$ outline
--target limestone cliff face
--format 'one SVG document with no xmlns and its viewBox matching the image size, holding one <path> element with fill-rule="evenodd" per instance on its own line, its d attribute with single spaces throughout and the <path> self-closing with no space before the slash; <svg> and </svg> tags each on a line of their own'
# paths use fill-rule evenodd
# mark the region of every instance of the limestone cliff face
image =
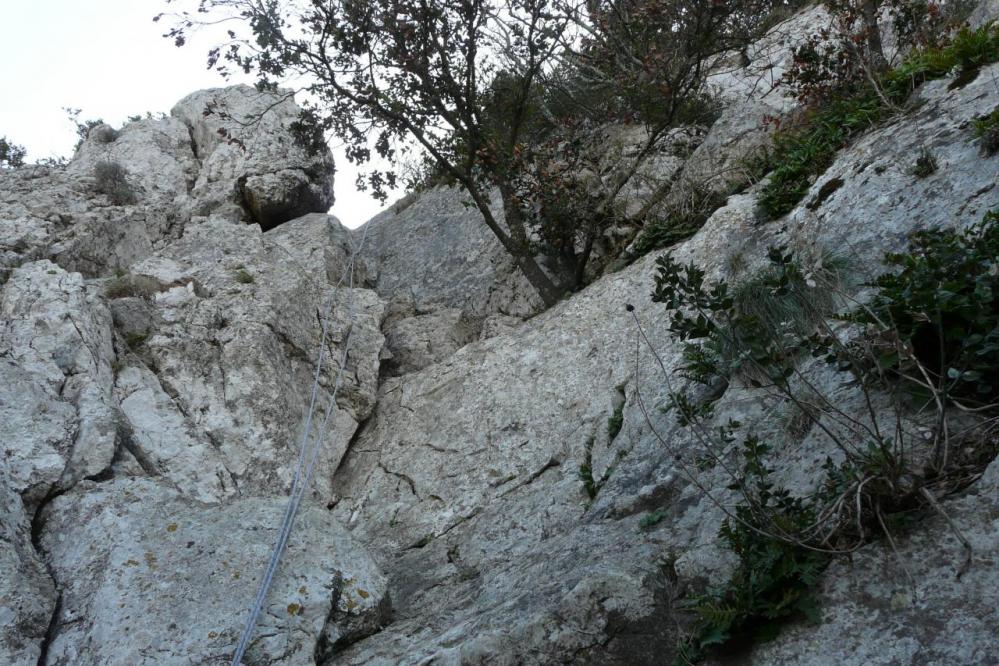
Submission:
<svg viewBox="0 0 999 666">
<path fill-rule="evenodd" d="M 244 118 L 269 101 L 248 87 L 194 93 L 168 116 L 91 134 L 69 166 L 0 171 L 0 444 L 0 662 L 16 665 L 222 663 L 231 652 L 271 547 L 296 465 L 328 297 L 334 299 L 317 400 L 320 411 L 331 404 L 343 344 L 351 343 L 316 473 L 267 604 L 247 664 L 657 664 L 673 660 L 678 623 L 677 600 L 683 589 L 727 577 L 733 563 L 716 541 L 721 511 L 683 477 L 660 438 L 681 449 L 694 443 L 669 415 L 660 366 L 637 344 L 630 304 L 667 370 L 683 360 L 668 333 L 662 305 L 651 303 L 654 254 L 614 272 L 546 311 L 456 189 L 417 194 L 352 232 L 327 215 L 332 173 L 328 158 L 301 155 L 286 132 L 293 102 L 281 102 L 273 119 L 247 129 L 205 108 Z M 816 205 L 802 205 L 776 222 L 757 219 L 755 187 L 731 196 L 694 237 L 672 249 L 716 278 L 762 263 L 770 245 L 846 250 L 855 264 L 872 267 L 916 228 L 970 224 L 999 204 L 999 157 L 982 158 L 967 126 L 999 105 L 999 66 L 992 65 L 964 87 L 949 89 L 946 79 L 919 88 L 916 108 L 852 143 L 812 185 L 807 204 L 834 178 L 843 183 Z M 897 544 L 912 582 L 877 543 L 828 569 L 822 583 L 823 624 L 795 626 L 741 659 L 755 664 L 986 664 L 999 652 L 999 463 L 992 463 L 980 481 L 946 506 L 975 551 L 972 567 L 957 581 L 953 573 L 962 549 L 940 517 L 916 526 Z M 780 74 L 794 35 L 826 20 L 811 8 L 750 49 L 751 64 L 714 75 L 728 107 L 681 157 L 663 154 L 648 175 L 676 175 L 677 187 L 728 168 L 767 138 L 758 121 L 792 107 L 749 83 Z M 791 489 L 805 489 L 832 445 L 817 432 L 790 434 L 778 426 L 780 409 L 735 386 L 718 401 L 718 419 L 750 423 L 782 442 L 776 463 Z M 95 190 L 94 167 L 115 160 L 128 170 L 136 203 L 117 206 Z M 933 150 L 939 169 L 922 180 L 909 175 L 917 146 Z M 808 365 L 816 383 L 851 404 L 841 378 Z M 584 461 L 606 481 L 591 500 L 578 476 Z M 699 482 L 724 493 L 725 475 L 708 470 Z M 639 529 L 640 518 L 653 509 L 664 513 L 653 529 Z M 620 408 L 623 427 L 611 438 L 606 420 Z M 651 190 L 637 186 L 630 196 L 639 203 Z"/>
</svg>

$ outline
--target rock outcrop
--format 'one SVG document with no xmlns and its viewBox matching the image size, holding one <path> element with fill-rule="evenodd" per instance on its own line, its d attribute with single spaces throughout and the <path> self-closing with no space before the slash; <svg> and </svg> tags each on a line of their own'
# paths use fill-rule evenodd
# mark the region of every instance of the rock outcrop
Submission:
<svg viewBox="0 0 999 666">
<path fill-rule="evenodd" d="M 724 470 L 705 468 L 692 480 L 684 459 L 697 457 L 699 442 L 670 415 L 665 375 L 684 363 L 663 306 L 651 300 L 656 254 L 604 275 L 547 311 L 457 189 L 437 188 L 411 196 L 354 232 L 324 213 L 331 200 L 331 160 L 296 148 L 289 129 L 296 112 L 291 100 L 238 87 L 194 93 L 164 117 L 93 129 L 70 165 L 0 171 L 0 662 L 18 665 L 217 663 L 229 659 L 281 524 L 311 404 L 324 446 L 247 657 L 254 664 L 653 664 L 671 660 L 685 622 L 678 606 L 684 593 L 726 580 L 734 560 L 716 539 L 724 513 L 709 497 L 734 502 Z M 703 267 L 708 277 L 740 279 L 765 263 L 767 247 L 786 244 L 805 257 L 841 254 L 860 272 L 876 272 L 883 252 L 902 248 L 913 229 L 968 226 L 999 205 L 999 157 L 982 157 L 968 126 L 999 105 L 999 65 L 991 65 L 961 87 L 945 79 L 919 87 L 913 107 L 846 146 L 794 211 L 775 221 L 757 215 L 758 184 L 731 195 L 733 180 L 709 184 L 728 199 L 693 237 L 671 248 L 677 259 Z M 820 589 L 822 624 L 789 624 L 775 640 L 736 656 L 750 664 L 987 664 L 999 650 L 996 585 L 999 557 L 999 461 L 974 482 L 898 537 L 894 552 L 875 542 L 826 570 Z M 675 182 L 677 189 L 732 167 L 767 140 L 758 120 L 790 111 L 791 102 L 749 84 L 781 75 L 795 36 L 827 19 L 814 7 L 788 20 L 713 79 L 728 105 L 712 127 L 683 129 L 627 195 L 632 207 L 648 200 L 657 182 Z M 813 488 L 818 465 L 836 450 L 817 428 L 791 432 L 788 409 L 733 381 L 714 406 L 718 425 L 733 418 L 770 436 L 781 481 L 795 493 Z M 807 358 L 798 369 L 848 411 L 860 397 L 845 376 Z M 93 182 L 98 163 L 119 163 L 133 192 L 131 202 L 114 201 Z M 933 152 L 938 169 L 922 179 L 910 174 L 919 148 Z M 971 565 L 957 577 L 965 552 L 958 533 L 971 544 Z M 641 139 L 621 130 L 620 150 Z M 245 124 L 271 104 L 275 113 Z"/>
</svg>

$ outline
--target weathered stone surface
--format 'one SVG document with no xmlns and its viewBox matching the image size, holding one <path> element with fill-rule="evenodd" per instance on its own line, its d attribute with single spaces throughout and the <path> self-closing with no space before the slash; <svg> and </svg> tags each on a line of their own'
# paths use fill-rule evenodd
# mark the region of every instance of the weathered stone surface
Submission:
<svg viewBox="0 0 999 666">
<path fill-rule="evenodd" d="M 198 432 L 173 401 L 162 389 L 156 376 L 146 368 L 139 366 L 130 366 L 119 372 L 116 381 L 116 394 L 124 420 L 128 425 L 124 446 L 146 472 L 153 476 L 161 476 L 184 495 L 203 502 L 215 502 L 233 494 L 237 488 L 217 449 L 203 434 Z"/>
<path fill-rule="evenodd" d="M 31 541 L 30 521 L 24 510 L 21 499 L 15 489 L 18 482 L 8 476 L 3 462 L 0 462 L 0 661 L 11 666 L 36 666 L 56 602 L 55 587 Z M 10 442 L 7 434 L 0 434 L 0 442 Z"/>
<path fill-rule="evenodd" d="M 426 312 L 435 307 L 459 308 L 473 315 L 500 313 L 518 316 L 528 316 L 542 310 L 543 304 L 482 220 L 481 213 L 473 206 L 466 205 L 464 189 L 439 187 L 422 194 L 405 206 L 393 207 L 369 221 L 368 242 L 376 257 L 378 277 L 376 289 L 384 299 L 405 298 Z M 497 203 L 495 213 L 502 215 Z"/>
<path fill-rule="evenodd" d="M 16 422 L 45 419 L 38 411 L 51 409 L 54 416 L 45 428 L 25 430 L 28 436 L 23 440 L 11 433 L 13 441 L 6 446 L 15 451 L 14 457 L 40 474 L 15 474 L 15 478 L 31 479 L 31 500 L 37 500 L 55 485 L 65 490 L 81 479 L 99 474 L 109 466 L 115 450 L 117 434 L 117 415 L 111 392 L 114 352 L 111 341 L 111 315 L 95 287 L 86 285 L 79 273 L 68 273 L 48 261 L 37 261 L 16 269 L 0 293 L 0 355 L 8 357 L 16 367 L 6 365 L 6 373 L 25 390 L 11 396 L 13 404 L 19 404 L 27 410 L 11 417 Z M 75 417 L 70 421 L 63 406 L 52 405 L 57 401 L 71 405 Z M 51 478 L 59 464 L 53 454 L 62 459 L 62 468 L 56 478 Z M 25 372 L 31 375 L 38 386 L 32 389 Z M 64 432 L 72 430 L 69 446 Z"/>
<path fill-rule="evenodd" d="M 478 337 L 478 329 L 481 323 L 468 319 L 461 310 L 454 308 L 444 308 L 425 314 L 414 314 L 404 317 L 387 317 L 382 329 L 386 337 L 385 350 L 382 357 L 381 375 L 386 376 L 401 375 L 416 371 L 443 360 L 465 345 Z"/>
<path fill-rule="evenodd" d="M 45 510 L 42 545 L 63 596 L 48 650 L 47 664 L 120 663 L 136 664 L 213 663 L 230 659 L 281 521 L 285 499 L 244 499 L 218 507 L 192 502 L 163 485 L 142 479 L 80 484 L 76 490 L 53 501 Z M 247 657 L 247 663 L 310 664 L 323 653 L 315 647 L 324 633 L 335 642 L 375 631 L 388 617 L 389 605 L 384 578 L 363 550 L 344 533 L 322 508 L 305 505 L 299 515 Z"/>
<path fill-rule="evenodd" d="M 27 505 L 34 507 L 45 498 L 58 482 L 72 453 L 76 422 L 76 412 L 70 404 L 61 401 L 49 392 L 37 376 L 25 370 L 9 359 L 0 359 L 0 442 L 3 446 L 4 462 L 8 468 L 4 478 L 5 488 L 19 494 Z"/>
<path fill-rule="evenodd" d="M 0 172 L 0 280 L 5 279 L 13 268 L 29 261 L 48 258 L 68 270 L 80 272 L 89 277 L 104 275 L 149 255 L 155 247 L 174 234 L 184 221 L 184 210 L 173 203 L 142 202 L 141 206 L 115 206 L 94 191 L 92 175 L 73 174 L 68 167 L 32 167 Z"/>
<path fill-rule="evenodd" d="M 909 230 L 933 227 L 953 227 L 981 219 L 985 212 L 999 206 L 999 158 L 983 159 L 970 128 L 971 120 L 991 112 L 997 105 L 995 81 L 999 75 L 999 64 L 983 68 L 976 79 L 962 87 L 949 91 L 951 80 L 946 78 L 925 84 L 916 95 L 916 109 L 900 121 L 868 133 L 837 157 L 836 161 L 814 184 L 802 203 L 787 217 L 787 226 L 796 238 L 844 253 L 860 266 L 902 246 Z M 912 172 L 923 149 L 933 155 L 938 165 L 935 172 L 924 178 L 917 178 Z M 837 188 L 828 185 L 842 182 Z"/>
<path fill-rule="evenodd" d="M 198 175 L 199 165 L 194 153 L 192 141 L 187 126 L 176 118 L 165 117 L 143 119 L 127 123 L 120 131 L 104 124 L 93 128 L 81 145 L 67 169 L 68 173 L 83 178 L 92 179 L 98 162 L 116 163 L 127 171 L 128 180 L 138 199 L 144 203 L 157 200 L 179 206 L 189 206 L 188 195 Z"/>
<path fill-rule="evenodd" d="M 944 516 L 930 516 L 916 530 L 897 536 L 897 555 L 882 544 L 870 545 L 852 557 L 852 562 L 836 562 L 825 572 L 820 598 L 823 617 L 820 624 L 789 627 L 772 643 L 756 649 L 752 656 L 753 663 L 781 666 L 838 663 L 850 666 L 868 664 L 989 664 L 999 652 L 999 587 L 995 586 L 999 558 L 999 461 L 994 462 L 963 497 L 942 504 L 955 528 L 972 544 L 971 565 L 962 576 L 966 552 Z"/>
<path fill-rule="evenodd" d="M 311 212 L 326 212 L 333 203 L 333 161 L 329 152 L 312 157 L 296 146 L 289 127 L 298 117 L 299 110 L 287 90 L 274 93 L 260 92 L 249 86 L 239 85 L 232 87 L 199 91 L 181 100 L 171 111 L 172 116 L 182 121 L 189 129 L 201 167 L 192 195 L 198 200 L 196 213 L 207 214 L 227 204 L 236 203 L 246 210 L 250 218 L 265 230 Z"/>
<path fill-rule="evenodd" d="M 329 402 L 349 327 L 351 347 L 316 477 L 317 493 L 327 494 L 331 478 L 354 431 L 373 409 L 378 378 L 378 356 L 384 341 L 379 328 L 383 304 L 370 290 L 341 288 L 334 291 L 326 276 L 344 273 L 342 247 L 325 245 L 288 245 L 295 229 L 301 237 L 321 238 L 330 223 L 324 216 L 308 216 L 265 235 L 256 227 L 213 218 L 190 224 L 184 237 L 132 269 L 133 278 L 157 284 L 149 300 L 153 312 L 145 336 L 133 350 L 155 371 L 159 381 L 199 440 L 211 442 L 242 492 L 285 492 L 290 485 L 301 437 L 300 428 L 309 400 L 322 328 L 321 320 L 328 298 L 335 297 L 318 399 L 319 415 Z M 207 465 L 195 472 L 199 484 L 217 484 L 217 469 Z"/>
</svg>

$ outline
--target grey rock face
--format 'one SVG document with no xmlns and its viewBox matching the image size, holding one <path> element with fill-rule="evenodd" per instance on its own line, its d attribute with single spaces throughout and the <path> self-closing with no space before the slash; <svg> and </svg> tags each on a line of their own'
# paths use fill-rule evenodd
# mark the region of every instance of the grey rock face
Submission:
<svg viewBox="0 0 999 666">
<path fill-rule="evenodd" d="M 0 462 L 0 661 L 11 666 L 35 666 L 38 662 L 56 602 L 55 587 L 41 559 L 35 551 L 31 539 L 30 522 L 16 490 L 18 482 L 10 478 Z M 0 436 L 0 441 L 9 443 L 11 439 L 7 432 Z M 7 395 L 0 398 L 0 404 L 7 404 Z"/>
<path fill-rule="evenodd" d="M 993 462 L 982 477 L 964 496 L 943 504 L 954 528 L 941 516 L 933 516 L 912 533 L 899 535 L 897 557 L 881 545 L 867 547 L 855 555 L 852 562 L 836 562 L 824 575 L 820 599 L 823 615 L 821 624 L 786 628 L 774 643 L 760 647 L 752 655 L 753 664 L 825 664 L 831 661 L 846 664 L 989 664 L 999 651 L 999 593 L 996 586 L 996 562 L 999 555 L 999 463 Z M 971 566 L 960 576 L 967 555 L 953 528 L 969 540 L 972 548 Z"/>
<path fill-rule="evenodd" d="M 148 327 L 132 351 L 153 369 L 169 401 L 155 397 L 156 404 L 173 403 L 180 412 L 159 422 L 196 433 L 197 450 L 210 452 L 217 465 L 194 465 L 194 450 L 189 464 L 176 460 L 171 446 L 157 454 L 175 472 L 189 478 L 202 492 L 227 494 L 236 483 L 242 493 L 287 492 L 293 474 L 322 331 L 322 318 L 331 287 L 326 276 L 343 273 L 344 248 L 329 243 L 297 245 L 295 239 L 329 239 L 330 218 L 309 215 L 264 235 L 258 228 L 213 218 L 189 225 L 184 237 L 133 268 L 133 280 L 150 282 Z M 320 414 L 328 405 L 339 367 L 340 351 L 349 333 L 351 348 L 316 478 L 317 492 L 327 496 L 330 479 L 355 429 L 373 410 L 378 378 L 378 357 L 384 341 L 379 329 L 383 304 L 369 289 L 337 289 L 317 406 Z M 150 429 L 132 420 L 133 432 L 140 433 Z M 142 400 L 154 399 L 156 388 Z"/>
<path fill-rule="evenodd" d="M 423 311 L 436 307 L 458 308 L 478 317 L 496 312 L 523 317 L 539 312 L 544 306 L 483 221 L 478 210 L 465 204 L 464 189 L 440 187 L 421 194 L 406 206 L 393 207 L 367 222 L 369 242 L 376 257 L 378 277 L 375 290 L 384 298 L 408 300 Z M 494 212 L 502 218 L 498 203 Z"/>
<path fill-rule="evenodd" d="M 160 119 L 149 118 L 128 123 L 119 131 L 105 125 L 93 128 L 67 168 L 68 174 L 92 180 L 98 163 L 107 162 L 118 164 L 127 172 L 129 184 L 141 201 L 157 201 L 188 207 L 188 195 L 200 170 L 187 126 L 176 118 L 165 117 Z"/>
<path fill-rule="evenodd" d="M 51 490 L 68 488 L 83 478 L 99 474 L 109 466 L 116 447 L 117 415 L 111 394 L 113 352 L 110 313 L 94 286 L 87 286 L 79 274 L 67 272 L 47 261 L 38 261 L 16 269 L 0 294 L 0 353 L 8 358 L 3 367 L 12 384 L 3 389 L 12 391 L 8 406 L 11 420 L 2 427 L 10 430 L 15 467 L 14 476 L 27 484 L 19 492 L 29 492 L 28 502 L 38 501 Z M 15 432 L 23 425 L 24 440 Z"/>
<path fill-rule="evenodd" d="M 248 86 L 239 86 L 199 91 L 179 101 L 170 113 L 188 127 L 201 167 L 192 195 L 198 200 L 198 214 L 207 214 L 226 204 L 235 203 L 243 207 L 253 221 L 266 230 L 310 212 L 326 212 L 333 203 L 333 162 L 329 152 L 312 157 L 296 146 L 288 127 L 298 118 L 298 109 L 288 91 L 265 93 Z"/>
<path fill-rule="evenodd" d="M 47 664 L 118 663 L 140 664 L 213 663 L 229 659 L 261 577 L 284 510 L 284 499 L 245 499 L 214 508 L 187 499 L 151 480 L 134 479 L 96 485 L 87 483 L 51 503 L 44 512 L 45 529 L 42 545 L 63 596 L 49 650 Z M 299 516 L 247 659 L 247 663 L 309 664 L 324 653 L 316 647 L 323 635 L 332 649 L 375 630 L 388 619 L 389 607 L 385 577 L 322 508 L 305 506 Z"/>
</svg>

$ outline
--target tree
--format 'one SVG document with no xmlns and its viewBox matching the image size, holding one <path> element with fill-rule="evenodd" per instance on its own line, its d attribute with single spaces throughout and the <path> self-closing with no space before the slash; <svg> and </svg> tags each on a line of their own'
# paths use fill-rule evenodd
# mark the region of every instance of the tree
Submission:
<svg viewBox="0 0 999 666">
<path fill-rule="evenodd" d="M 279 83 L 295 81 L 303 93 L 301 118 L 294 128 L 302 145 L 322 150 L 330 133 L 345 144 L 347 159 L 368 169 L 357 185 L 383 199 L 399 179 L 398 166 L 417 151 L 424 155 L 436 173 L 464 188 L 488 226 L 548 306 L 582 283 L 594 241 L 612 219 L 616 198 L 663 136 L 701 97 L 709 58 L 736 44 L 736 17 L 748 14 L 733 3 L 703 0 L 200 0 L 196 11 L 171 14 L 175 22 L 166 35 L 182 46 L 191 32 L 207 25 L 227 25 L 229 38 L 209 51 L 208 64 L 225 75 L 237 71 L 256 75 L 259 89 L 277 91 Z M 620 171 L 594 202 L 583 198 L 568 208 L 556 205 L 579 191 L 566 169 L 557 169 L 576 132 L 613 119 L 633 121 L 636 116 L 649 127 L 647 142 L 629 167 Z M 552 193 L 542 178 L 555 170 L 562 177 Z M 375 154 L 392 164 L 387 169 L 370 166 Z M 584 223 L 572 224 L 581 208 L 592 212 Z M 498 193 L 503 215 L 493 213 L 492 192 Z M 585 96 L 598 91 L 596 109 L 588 106 Z M 770 6 L 775 0 L 744 0 Z M 621 109 L 639 108 L 627 118 Z"/>
<path fill-rule="evenodd" d="M 297 0 L 281 3 L 270 0 L 201 0 L 197 14 L 182 13 L 167 34 L 182 46 L 191 30 L 207 23 L 232 20 L 229 40 L 209 51 L 209 65 L 228 75 L 232 68 L 257 75 L 260 89 L 276 90 L 278 82 L 291 79 L 305 81 L 302 117 L 296 128 L 302 141 L 319 149 L 329 131 L 346 143 L 346 158 L 355 164 L 369 164 L 374 153 L 396 165 L 414 142 L 443 172 L 467 191 L 485 221 L 547 305 L 558 301 L 564 290 L 564 279 L 546 273 L 536 259 L 519 199 L 512 185 L 511 172 L 521 144 L 532 95 L 542 70 L 548 65 L 569 22 L 553 0 L 457 0 L 446 2 L 419 0 Z M 502 123 L 488 123 L 485 111 L 491 85 L 502 75 L 506 112 Z M 395 167 L 368 170 L 366 181 L 358 183 L 385 199 L 385 188 L 396 185 Z M 503 203 L 503 219 L 493 214 L 490 193 L 496 187 Z"/>
<path fill-rule="evenodd" d="M 17 168 L 24 165 L 24 160 L 27 150 L 22 146 L 15 144 L 5 137 L 0 137 L 0 168 Z"/>
</svg>

